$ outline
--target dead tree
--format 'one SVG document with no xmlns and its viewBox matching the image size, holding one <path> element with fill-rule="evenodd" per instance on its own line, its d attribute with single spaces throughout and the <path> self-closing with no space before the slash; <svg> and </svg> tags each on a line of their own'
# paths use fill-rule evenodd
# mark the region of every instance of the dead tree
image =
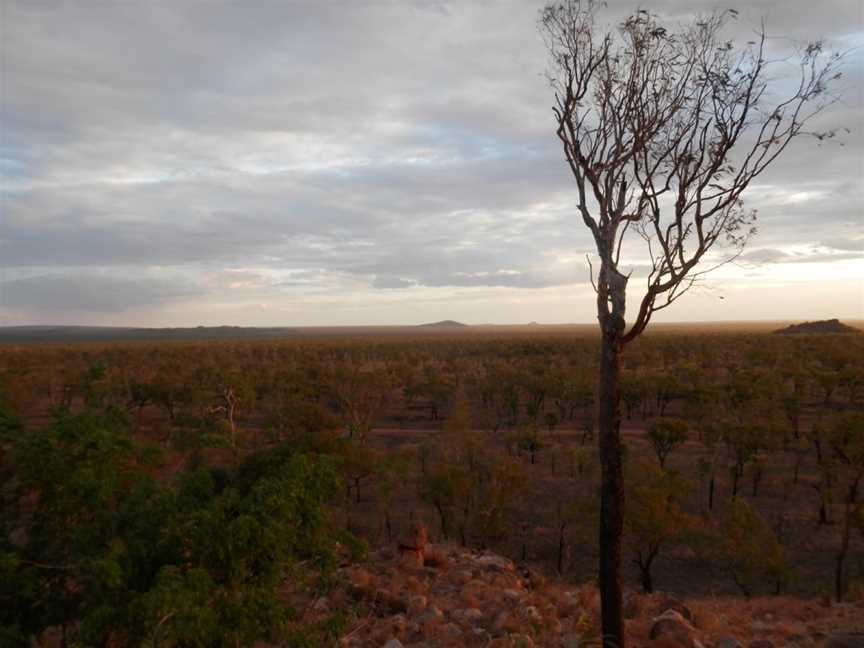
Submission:
<svg viewBox="0 0 864 648">
<path fill-rule="evenodd" d="M 733 11 L 716 12 L 680 27 L 665 28 L 658 17 L 639 9 L 614 29 L 601 28 L 596 21 L 598 2 L 562 0 L 542 9 L 539 25 L 550 55 L 549 79 L 555 94 L 555 128 L 577 188 L 577 210 L 596 247 L 597 269 L 589 264 L 602 337 L 598 400 L 599 447 L 602 468 L 599 577 L 604 645 L 623 648 L 621 553 L 624 497 L 621 458 L 619 395 L 620 357 L 626 345 L 644 331 L 654 313 L 678 300 L 701 275 L 736 257 L 754 231 L 755 213 L 744 208 L 741 194 L 798 136 L 808 134 L 807 123 L 835 99 L 828 89 L 839 75 L 840 54 L 824 54 L 820 42 L 806 46 L 797 57 L 799 77 L 785 98 L 772 100 L 767 75 L 773 61 L 766 60 L 764 28 L 741 49 L 723 37 L 724 26 L 737 14 Z M 625 315 L 630 264 L 635 258 L 648 263 L 647 283 L 638 301 L 638 311 L 628 330 Z M 823 139 L 835 133 L 809 133 Z"/>
</svg>

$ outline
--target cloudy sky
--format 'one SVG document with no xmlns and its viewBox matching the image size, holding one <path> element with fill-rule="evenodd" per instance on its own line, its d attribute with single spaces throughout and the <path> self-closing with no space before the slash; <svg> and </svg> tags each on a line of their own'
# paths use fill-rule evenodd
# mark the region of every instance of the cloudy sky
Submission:
<svg viewBox="0 0 864 648">
<path fill-rule="evenodd" d="M 587 322 L 595 319 L 585 257 L 592 243 L 575 215 L 575 192 L 554 133 L 544 47 L 535 27 L 540 1 L 292 1 L 92 0 L 84 1 L 0 0 L 2 111 L 0 130 L 0 324 L 65 323 L 144 326 L 409 324 L 448 318 L 474 323 Z M 792 41 L 820 37 L 847 54 L 841 101 L 817 126 L 850 128 L 839 143 L 801 140 L 748 191 L 747 205 L 759 209 L 759 234 L 739 261 L 720 270 L 662 316 L 668 321 L 864 317 L 864 10 L 860 0 L 747 0 L 735 29 L 745 41 L 764 15 L 774 51 L 784 52 Z M 666 1 L 642 4 L 677 22 L 713 3 Z M 610 0 L 612 18 L 632 5 Z M 634 291 L 639 289 L 638 253 L 634 252 Z M 784 67 L 774 71 L 782 85 Z"/>
</svg>

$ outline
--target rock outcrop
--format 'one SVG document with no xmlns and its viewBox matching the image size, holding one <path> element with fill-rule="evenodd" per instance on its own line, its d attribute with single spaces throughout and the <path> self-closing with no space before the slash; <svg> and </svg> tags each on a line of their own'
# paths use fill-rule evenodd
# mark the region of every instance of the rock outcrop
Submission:
<svg viewBox="0 0 864 648">
<path fill-rule="evenodd" d="M 800 324 L 792 325 L 774 332 L 778 334 L 815 334 L 838 333 L 861 333 L 860 330 L 843 324 L 836 318 L 834 319 L 802 323 Z"/>
</svg>

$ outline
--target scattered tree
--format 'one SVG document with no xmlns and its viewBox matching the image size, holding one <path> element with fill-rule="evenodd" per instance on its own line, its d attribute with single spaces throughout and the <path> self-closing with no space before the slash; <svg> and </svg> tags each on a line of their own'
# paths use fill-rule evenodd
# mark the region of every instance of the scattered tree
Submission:
<svg viewBox="0 0 864 648">
<path fill-rule="evenodd" d="M 676 447 L 684 443 L 688 438 L 688 424 L 685 420 L 665 417 L 661 417 L 653 420 L 649 423 L 647 433 L 661 468 L 664 469 L 666 458 Z"/>
</svg>

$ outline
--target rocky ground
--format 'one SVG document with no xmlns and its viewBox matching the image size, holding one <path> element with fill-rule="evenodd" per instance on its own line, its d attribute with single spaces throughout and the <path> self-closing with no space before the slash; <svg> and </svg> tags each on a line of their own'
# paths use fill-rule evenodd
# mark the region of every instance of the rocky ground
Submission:
<svg viewBox="0 0 864 648">
<path fill-rule="evenodd" d="M 594 585 L 576 586 L 552 579 L 495 554 L 473 552 L 460 547 L 426 545 L 422 532 L 396 549 L 375 551 L 364 564 L 343 567 L 339 586 L 325 596 L 305 602 L 307 620 L 319 619 L 337 609 L 352 610 L 355 619 L 338 644 L 346 648 L 530 647 L 571 648 L 598 644 L 599 598 Z M 626 597 L 626 630 L 631 646 L 666 648 L 773 648 L 787 647 L 864 648 L 864 602 L 837 604 L 824 601 L 778 597 L 746 599 L 729 597 L 679 600 L 664 593 L 645 595 L 633 592 Z"/>
</svg>

